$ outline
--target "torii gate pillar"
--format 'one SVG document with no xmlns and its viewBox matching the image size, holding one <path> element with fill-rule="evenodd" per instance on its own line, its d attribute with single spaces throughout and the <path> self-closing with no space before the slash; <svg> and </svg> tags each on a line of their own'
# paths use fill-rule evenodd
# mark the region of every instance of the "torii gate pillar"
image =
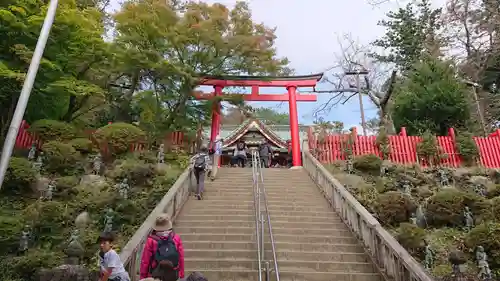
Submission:
<svg viewBox="0 0 500 281">
<path fill-rule="evenodd" d="M 291 136 L 292 154 L 292 166 L 302 166 L 301 158 L 300 145 L 299 124 L 298 120 L 297 103 L 296 92 L 297 86 L 288 86 L 287 88 L 289 99 L 289 107 L 290 129 Z"/>
<path fill-rule="evenodd" d="M 217 134 L 218 136 L 220 132 L 221 116 L 221 106 L 220 101 L 215 100 L 213 106 L 211 125 L 211 131 L 210 144 L 213 144 L 216 140 Z M 215 97 L 220 96 L 222 95 L 222 91 L 223 87 L 219 85 L 215 85 L 214 88 L 214 95 Z"/>
</svg>

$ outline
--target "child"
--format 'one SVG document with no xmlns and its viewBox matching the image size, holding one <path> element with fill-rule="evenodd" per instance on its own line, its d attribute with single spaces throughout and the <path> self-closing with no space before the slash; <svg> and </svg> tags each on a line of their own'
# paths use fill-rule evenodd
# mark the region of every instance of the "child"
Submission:
<svg viewBox="0 0 500 281">
<path fill-rule="evenodd" d="M 100 281 L 130 281 L 130 278 L 122 263 L 118 254 L 113 249 L 114 235 L 109 232 L 105 232 L 100 235 L 98 240 L 100 244 L 101 251 L 99 257 L 100 255 L 100 266 L 101 276 Z"/>
<path fill-rule="evenodd" d="M 171 220 L 167 214 L 162 214 L 156 219 L 152 234 L 147 238 L 141 259 L 140 272 L 140 278 L 143 279 L 150 277 L 154 277 L 158 271 L 162 271 L 161 276 L 168 276 L 168 272 L 172 273 L 173 276 L 171 280 L 176 280 L 179 278 L 184 278 L 184 252 L 182 243 L 180 237 L 173 232 Z"/>
</svg>

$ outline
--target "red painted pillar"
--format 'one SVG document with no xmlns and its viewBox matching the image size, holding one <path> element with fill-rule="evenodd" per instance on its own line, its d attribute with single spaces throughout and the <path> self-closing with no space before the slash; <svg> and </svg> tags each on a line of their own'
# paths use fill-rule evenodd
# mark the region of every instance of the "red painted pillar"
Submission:
<svg viewBox="0 0 500 281">
<path fill-rule="evenodd" d="M 212 118 L 211 127 L 211 132 L 210 145 L 211 145 L 215 142 L 216 138 L 219 133 L 220 129 L 221 118 L 220 111 L 221 109 L 220 102 L 216 101 L 213 106 Z M 214 86 L 215 91 L 214 93 L 214 97 L 221 96 L 223 87 L 221 86 L 215 85 L 217 86 Z"/>
<path fill-rule="evenodd" d="M 289 86 L 287 87 L 289 98 L 289 105 L 290 127 L 291 136 L 292 154 L 292 161 L 293 166 L 302 166 L 301 159 L 300 143 L 299 128 L 297 108 L 296 91 L 296 86 Z"/>
</svg>

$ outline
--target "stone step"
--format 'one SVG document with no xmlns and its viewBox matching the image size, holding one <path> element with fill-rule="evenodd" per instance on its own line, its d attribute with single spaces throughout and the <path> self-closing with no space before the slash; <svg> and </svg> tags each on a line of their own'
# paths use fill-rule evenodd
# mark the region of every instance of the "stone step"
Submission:
<svg viewBox="0 0 500 281">
<path fill-rule="evenodd" d="M 302 272 L 329 272 L 333 271 L 350 272 L 375 272 L 375 268 L 371 263 L 363 262 L 345 262 L 323 261 L 295 260 L 293 261 L 283 260 L 279 260 L 279 268 L 285 271 L 290 270 Z M 185 268 L 216 269 L 221 269 L 254 270 L 258 268 L 258 261 L 254 258 L 220 258 L 216 259 L 212 258 L 193 258 L 185 257 Z"/>
<path fill-rule="evenodd" d="M 276 209 L 271 209 L 272 206 L 269 206 L 270 212 L 271 217 L 280 216 L 297 216 L 312 217 L 316 216 L 323 217 L 327 217 L 331 220 L 340 219 L 333 211 L 315 212 L 293 211 L 287 211 Z M 177 218 L 180 219 L 187 216 L 196 215 L 204 215 L 208 216 L 212 215 L 215 216 L 224 215 L 229 212 L 225 209 L 206 209 L 194 208 L 186 212 L 181 212 Z M 253 218 L 254 216 L 253 208 L 247 210 L 238 209 L 230 210 L 231 214 L 238 215 L 247 215 Z"/>
<path fill-rule="evenodd" d="M 226 234 L 254 234 L 256 230 L 255 229 L 255 225 L 252 227 L 224 227 L 202 226 L 198 226 L 193 226 L 185 227 L 175 227 L 175 232 L 182 236 L 182 235 L 187 234 L 201 234 L 205 233 Z"/>
<path fill-rule="evenodd" d="M 276 234 L 273 233 L 275 242 L 281 243 L 284 242 L 307 243 L 321 243 L 344 244 L 357 244 L 358 242 L 356 238 L 352 235 L 348 236 L 337 236 L 331 235 L 327 236 L 323 235 L 309 235 L 311 234 L 303 235 Z M 269 241 L 268 235 L 265 235 L 264 240 Z"/>
<path fill-rule="evenodd" d="M 280 190 L 274 190 L 276 189 L 269 190 L 266 184 L 266 194 L 270 196 L 278 196 L 284 193 L 290 195 L 302 196 L 305 194 L 312 194 L 317 195 L 320 193 L 315 189 L 317 188 L 311 188 L 311 190 L 307 190 L 309 189 L 309 187 L 303 191 L 298 191 L 294 189 L 286 188 L 282 188 L 282 186 Z M 249 190 L 229 188 L 219 186 L 209 190 L 209 192 L 214 192 L 218 194 L 223 194 L 248 195 L 248 194 L 252 195 L 253 193 L 253 189 Z M 304 192 L 304 191 L 308 191 L 308 192 Z"/>
<path fill-rule="evenodd" d="M 324 252 L 319 253 L 315 252 L 293 251 L 282 251 L 278 250 L 276 253 L 279 262 L 286 261 L 300 261 L 304 260 L 313 261 L 318 261 L 325 262 L 323 261 L 344 262 L 365 263 L 369 262 L 368 256 L 363 253 Z M 253 249 L 231 249 L 227 250 L 215 249 L 185 249 L 185 257 L 188 258 L 227 259 L 225 258 L 242 259 L 257 259 L 257 248 Z M 266 250 L 264 257 L 265 260 L 272 259 L 272 251 Z"/>
<path fill-rule="evenodd" d="M 223 210 L 227 212 L 230 210 L 233 211 L 254 211 L 254 201 L 249 201 L 244 203 L 240 202 L 235 202 L 220 200 L 213 200 L 208 201 L 202 200 L 197 200 L 192 198 L 185 204 L 183 212 L 189 212 L 194 209 L 198 211 L 216 211 Z M 332 212 L 331 207 L 327 204 L 324 206 L 311 205 L 307 206 L 303 206 L 291 204 L 283 205 L 285 204 L 267 204 L 271 215 L 274 211 L 281 212 L 298 212 L 319 213 Z"/>
<path fill-rule="evenodd" d="M 280 251 L 301 251 L 321 253 L 326 252 L 335 252 L 364 253 L 364 249 L 358 244 L 349 244 L 309 243 L 302 243 L 298 244 L 293 242 L 276 242 L 275 247 Z M 180 234 L 186 249 L 203 250 L 211 249 L 216 250 L 251 250 L 256 251 L 257 247 L 256 242 L 242 241 L 208 241 L 210 238 L 205 237 L 205 240 L 197 241 L 191 240 L 187 240 L 185 235 Z M 271 244 L 267 241 L 264 246 L 267 249 L 271 249 Z"/>
<path fill-rule="evenodd" d="M 243 242 L 256 241 L 255 239 L 255 235 L 253 234 L 228 234 L 206 233 L 197 233 L 193 234 L 187 233 L 189 234 L 182 234 L 181 238 L 182 240 L 183 241 L 203 241 L 209 239 L 212 241 L 223 242 L 229 242 L 236 241 Z M 182 242 L 186 243 L 187 245 L 187 242 Z"/>
<path fill-rule="evenodd" d="M 253 226 L 239 227 L 224 227 L 202 226 L 197 225 L 191 226 L 181 226 L 179 227 L 175 226 L 175 232 L 181 235 L 186 234 L 201 234 L 205 233 L 224 234 L 255 234 L 255 223 Z M 322 235 L 326 236 L 331 235 L 342 237 L 350 237 L 352 234 L 347 228 L 343 229 L 306 228 L 282 228 L 273 226 L 273 234 L 307 235 L 316 235 L 314 236 Z M 265 235 L 268 235 L 267 225 L 265 225 Z"/>
<path fill-rule="evenodd" d="M 229 214 L 226 210 L 226 214 L 219 214 L 215 215 L 207 214 L 201 212 L 195 213 L 190 212 L 185 214 L 181 214 L 177 219 L 177 221 L 188 220 L 221 220 L 225 221 L 230 220 L 242 220 L 246 221 L 250 220 L 255 221 L 255 216 L 254 212 L 248 212 L 245 214 L 235 214 L 232 210 Z M 302 216 L 280 215 L 276 215 L 274 211 L 269 211 L 271 219 L 271 222 L 277 221 L 290 222 L 300 222 L 304 221 L 311 222 L 324 222 L 343 223 L 341 219 L 337 215 L 332 212 L 329 217 L 327 216 Z"/>
<path fill-rule="evenodd" d="M 307 272 L 295 270 L 291 270 L 279 268 L 280 272 L 280 280 L 287 281 L 328 281 L 332 280 L 337 281 L 383 281 L 383 278 L 379 274 L 375 273 L 351 273 L 342 271 L 332 272 Z M 271 275 L 271 280 L 276 280 L 275 275 Z"/>
<path fill-rule="evenodd" d="M 196 220 L 178 220 L 174 223 L 176 227 L 188 227 L 199 226 L 206 227 L 204 226 L 213 227 L 250 227 L 255 226 L 255 220 L 202 220 L 197 218 Z M 332 230 L 337 229 L 344 229 L 345 225 L 340 222 L 319 222 L 297 221 L 296 222 L 280 221 L 273 219 L 272 222 L 272 226 L 278 228 L 302 228 L 306 229 L 311 228 L 316 229 L 323 228 Z"/>
<path fill-rule="evenodd" d="M 221 258 L 217 259 L 209 258 L 201 258 L 197 257 L 195 258 L 191 258 L 185 257 L 185 268 L 196 268 L 203 269 L 199 272 L 203 273 L 205 269 L 219 269 L 242 270 L 254 270 L 258 269 L 258 263 L 255 258 L 241 258 L 237 259 L 233 258 Z"/>
<path fill-rule="evenodd" d="M 258 270 L 229 269 L 214 269 L 198 268 L 186 268 L 185 271 L 186 277 L 192 272 L 199 272 L 203 274 L 209 281 L 253 281 L 258 280 Z"/>
<path fill-rule="evenodd" d="M 292 197 L 284 195 L 283 196 L 273 197 L 266 196 L 269 203 L 273 202 L 275 203 L 280 202 L 285 203 L 306 204 L 304 205 L 315 204 L 320 204 L 324 205 L 328 202 L 324 198 L 317 196 L 311 196 L 308 198 L 304 196 L 300 197 L 294 196 Z M 237 196 L 226 195 L 222 195 L 214 194 L 209 192 L 205 192 L 203 200 L 209 200 L 213 199 L 222 200 L 234 201 L 236 202 L 240 200 L 246 201 L 253 200 L 253 195 Z"/>
</svg>

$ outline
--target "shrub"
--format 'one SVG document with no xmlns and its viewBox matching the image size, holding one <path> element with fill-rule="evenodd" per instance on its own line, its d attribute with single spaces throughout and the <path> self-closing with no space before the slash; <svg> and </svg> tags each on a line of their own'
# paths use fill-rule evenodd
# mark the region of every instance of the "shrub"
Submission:
<svg viewBox="0 0 500 281">
<path fill-rule="evenodd" d="M 37 280 L 37 271 L 41 268 L 53 268 L 61 265 L 63 258 L 62 252 L 53 251 L 49 251 L 38 249 L 30 249 L 25 255 L 9 257 L 1 261 L 0 265 L 2 269 L 0 272 L 0 280 L 14 280 L 33 281 Z"/>
<path fill-rule="evenodd" d="M 428 131 L 426 131 L 422 136 L 422 141 L 418 143 L 416 148 L 417 152 L 417 155 L 421 158 L 425 159 L 427 161 L 431 164 L 435 164 L 439 162 L 441 158 L 441 151 L 440 147 L 439 147 L 435 136 L 433 135 Z"/>
<path fill-rule="evenodd" d="M 31 184 L 36 181 L 36 173 L 33 169 L 31 163 L 26 159 L 22 158 L 12 157 L 9 162 L 9 166 L 6 173 L 4 186 L 6 187 L 1 190 L 7 193 L 20 195 L 21 194 L 26 194 L 31 192 Z"/>
<path fill-rule="evenodd" d="M 463 160 L 466 165 L 473 165 L 478 157 L 479 157 L 479 151 L 475 142 L 472 137 L 472 134 L 471 134 L 467 132 L 462 132 L 456 136 L 456 146 L 457 150 L 460 155 L 461 159 Z"/>
<path fill-rule="evenodd" d="M 427 206 L 427 213 L 426 213 L 428 224 L 436 227 L 447 226 L 464 226 L 464 218 L 463 214 L 466 206 L 469 207 L 474 215 L 474 219 L 478 220 L 488 205 L 484 198 L 472 193 L 468 193 L 452 189 L 448 189 L 440 191 L 431 197 L 430 196 Z"/>
<path fill-rule="evenodd" d="M 107 144 L 110 151 L 113 155 L 118 155 L 126 153 L 129 151 L 131 144 L 135 143 L 142 139 L 145 134 L 141 129 L 133 125 L 125 123 L 114 123 L 105 126 L 97 130 L 94 135 L 100 144 Z"/>
<path fill-rule="evenodd" d="M 421 228 L 416 225 L 409 223 L 402 223 L 398 231 L 396 238 L 401 245 L 406 249 L 413 255 L 419 256 L 423 253 L 425 246 L 425 238 L 426 234 L 425 230 Z"/>
<path fill-rule="evenodd" d="M 364 172 L 374 173 L 378 173 L 380 172 L 380 168 L 382 164 L 382 160 L 376 155 L 372 154 L 370 154 L 361 156 L 355 158 L 353 162 L 353 167 L 358 170 Z"/>
<path fill-rule="evenodd" d="M 389 159 L 391 151 L 391 148 L 388 135 L 387 130 L 383 125 L 379 130 L 379 134 L 377 136 L 376 141 L 376 145 L 381 153 L 384 160 Z"/>
<path fill-rule="evenodd" d="M 488 254 L 488 260 L 491 268 L 498 268 L 500 265 L 500 224 L 495 222 L 486 222 L 478 225 L 469 232 L 466 238 L 466 245 L 471 251 L 475 251 L 478 246 L 483 246 L 485 250 Z"/>
<path fill-rule="evenodd" d="M 37 135 L 42 141 L 63 141 L 72 139 L 76 133 L 75 129 L 72 125 L 62 122 L 54 120 L 42 119 L 34 122 L 28 130 L 33 133 Z"/>
<path fill-rule="evenodd" d="M 391 191 L 379 195 L 375 204 L 375 211 L 380 219 L 381 223 L 388 225 L 396 225 L 404 222 L 408 222 L 410 218 L 412 213 L 415 211 L 416 207 L 409 197 L 404 195 L 399 192 Z"/>
<path fill-rule="evenodd" d="M 55 195 L 59 197 L 65 198 L 67 199 L 74 195 L 75 195 L 79 192 L 74 188 L 79 184 L 79 179 L 75 176 L 66 176 L 64 177 L 58 178 L 56 181 L 56 186 Z"/>
<path fill-rule="evenodd" d="M 88 154 L 93 152 L 93 143 L 87 138 L 77 138 L 70 141 L 69 144 L 75 148 L 75 150 L 79 152 L 84 154 Z"/>
<path fill-rule="evenodd" d="M 73 146 L 69 144 L 62 143 L 57 141 L 51 141 L 46 143 L 41 147 L 44 152 L 45 158 L 45 169 L 49 172 L 53 173 L 66 174 L 75 169 L 80 156 Z"/>
<path fill-rule="evenodd" d="M 119 181 L 124 178 L 128 178 L 131 182 L 130 184 L 137 185 L 142 185 L 146 183 L 154 177 L 155 173 L 155 165 L 146 163 L 143 161 L 131 159 L 116 161 L 120 163 L 115 165 L 114 169 L 109 171 L 108 176 L 112 178 L 116 181 Z"/>
</svg>

